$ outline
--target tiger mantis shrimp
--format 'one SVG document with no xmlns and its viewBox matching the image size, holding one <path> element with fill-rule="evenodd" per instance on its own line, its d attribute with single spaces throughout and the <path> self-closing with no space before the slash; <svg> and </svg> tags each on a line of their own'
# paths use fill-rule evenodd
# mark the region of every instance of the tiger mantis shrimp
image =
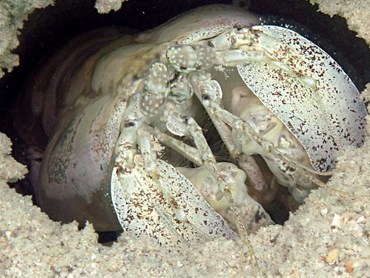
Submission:
<svg viewBox="0 0 370 278">
<path fill-rule="evenodd" d="M 197 9 L 180 16 L 152 30 L 136 35 L 125 35 L 116 30 L 100 30 L 84 35 L 68 45 L 42 68 L 23 101 L 32 103 L 32 116 L 27 115 L 27 128 L 20 129 L 20 134 L 26 137 L 40 128 L 49 141 L 42 157 L 42 163 L 32 162 L 36 198 L 41 208 L 54 219 L 64 221 L 92 222 L 97 231 L 122 230 L 136 235 L 147 234 L 162 244 L 175 248 L 180 242 L 199 241 L 220 236 L 237 238 L 236 230 L 242 233 L 246 226 L 250 232 L 272 221 L 261 206 L 247 195 L 246 180 L 257 188 L 269 188 L 271 183 L 278 183 L 289 188 L 293 196 L 301 203 L 307 195 L 334 166 L 338 150 L 347 145 L 361 146 L 364 139 L 365 108 L 354 85 L 336 62 L 316 45 L 291 30 L 275 26 L 261 25 L 257 17 L 245 11 L 221 4 Z M 202 127 L 208 116 L 233 159 L 233 163 L 217 161 L 204 135 Z M 174 167 L 181 164 L 182 157 L 197 167 Z M 264 161 L 263 165 L 254 159 L 253 155 L 260 155 Z M 268 171 L 274 176 L 268 183 L 264 175 Z"/>
</svg>

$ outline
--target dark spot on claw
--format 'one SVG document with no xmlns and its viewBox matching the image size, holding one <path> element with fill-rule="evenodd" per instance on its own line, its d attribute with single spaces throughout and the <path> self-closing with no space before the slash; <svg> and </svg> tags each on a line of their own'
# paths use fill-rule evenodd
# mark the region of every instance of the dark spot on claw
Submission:
<svg viewBox="0 0 370 278">
<path fill-rule="evenodd" d="M 133 122 L 126 122 L 124 126 L 127 127 L 131 127 L 135 126 L 135 123 Z"/>
<path fill-rule="evenodd" d="M 202 97 L 203 100 L 210 100 L 211 99 L 209 95 L 207 94 L 203 94 Z"/>
<path fill-rule="evenodd" d="M 187 125 L 189 124 L 189 117 L 184 117 L 182 118 L 184 123 Z"/>
</svg>

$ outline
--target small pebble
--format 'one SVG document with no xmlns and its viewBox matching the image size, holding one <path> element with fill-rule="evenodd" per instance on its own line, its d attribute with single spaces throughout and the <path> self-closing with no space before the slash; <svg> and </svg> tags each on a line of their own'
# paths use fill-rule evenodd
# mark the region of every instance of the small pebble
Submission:
<svg viewBox="0 0 370 278">
<path fill-rule="evenodd" d="M 340 251 L 338 250 L 340 249 L 333 249 L 329 251 L 327 257 L 326 255 L 325 260 L 328 264 L 332 264 L 338 261 Z"/>
</svg>

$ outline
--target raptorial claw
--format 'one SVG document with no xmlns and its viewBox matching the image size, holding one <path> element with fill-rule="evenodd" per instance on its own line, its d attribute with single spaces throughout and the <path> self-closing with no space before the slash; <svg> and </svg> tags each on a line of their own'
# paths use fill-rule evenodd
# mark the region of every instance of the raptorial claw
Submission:
<svg viewBox="0 0 370 278">
<path fill-rule="evenodd" d="M 231 239 L 238 237 L 228 226 L 224 221 L 203 198 L 193 186 L 193 184 L 181 174 L 171 165 L 161 160 L 157 160 L 158 172 L 159 174 L 158 179 L 153 179 L 145 170 L 141 156 L 135 156 L 135 167 L 131 173 L 121 173 L 114 167 L 112 171 L 111 186 L 111 191 L 112 201 L 119 220 L 124 231 L 132 233 L 138 236 L 144 234 L 148 235 L 156 239 L 160 244 L 164 245 L 173 250 L 180 250 L 182 245 L 188 242 L 199 242 L 222 236 Z"/>
<path fill-rule="evenodd" d="M 247 192 L 247 188 L 245 185 L 246 177 L 246 173 L 233 164 L 229 163 L 217 163 L 217 169 L 220 174 L 224 175 L 228 178 L 227 183 L 229 186 L 228 190 L 231 192 L 231 198 L 227 193 L 223 193 L 218 197 L 219 190 L 220 190 L 214 177 L 205 166 L 197 168 L 178 168 L 178 170 L 188 178 L 212 207 L 214 209 L 227 221 L 230 227 L 236 231 L 238 230 L 238 224 L 231 206 L 236 205 L 240 215 L 240 217 L 248 232 L 252 233 L 262 226 L 272 224 L 273 222 L 262 206 L 250 197 Z M 233 197 L 233 201 L 229 200 Z"/>
</svg>

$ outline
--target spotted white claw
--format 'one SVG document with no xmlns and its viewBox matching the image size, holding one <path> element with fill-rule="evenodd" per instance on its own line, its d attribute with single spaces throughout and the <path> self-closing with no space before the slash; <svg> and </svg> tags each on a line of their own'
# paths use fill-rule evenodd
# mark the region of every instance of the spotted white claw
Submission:
<svg viewBox="0 0 370 278">
<path fill-rule="evenodd" d="M 250 32 L 255 32 L 257 37 L 256 47 L 263 48 L 269 58 L 276 63 L 270 63 L 265 61 L 245 63 L 237 66 L 241 78 L 266 107 L 270 109 L 298 139 L 306 150 L 311 160 L 314 169 L 320 172 L 326 172 L 333 169 L 336 161 L 338 149 L 346 145 L 362 146 L 365 136 L 365 121 L 366 111 L 365 106 L 357 89 L 338 63 L 319 47 L 307 39 L 295 32 L 286 28 L 275 26 L 262 25 L 252 27 Z M 280 68 L 277 63 L 285 66 Z"/>
<path fill-rule="evenodd" d="M 204 106 L 233 157 L 243 162 L 243 155 L 260 154 L 281 184 L 288 187 L 296 199 L 302 202 L 312 188 L 323 184 L 318 177 L 329 174 L 335 166 L 338 150 L 347 145 L 361 146 L 364 142 L 366 109 L 357 89 L 343 70 L 329 55 L 316 45 L 297 33 L 282 27 L 262 25 L 248 28 L 232 29 L 205 42 L 215 48 L 215 70 L 209 75 L 198 72 L 192 74 L 193 78 L 191 82 L 197 96 Z M 254 99 L 243 96 L 235 102 L 237 88 L 252 92 L 261 103 L 256 106 L 252 105 Z M 217 102 L 218 88 L 210 85 L 216 81 L 221 85 L 224 97 L 221 103 Z M 259 106 L 266 112 L 254 111 Z M 266 119 L 257 120 L 261 115 Z"/>
<path fill-rule="evenodd" d="M 111 178 L 111 196 L 113 205 L 120 223 L 125 233 L 130 233 L 136 236 L 144 234 L 154 238 L 160 244 L 172 250 L 182 249 L 181 244 L 185 244 L 191 242 L 201 242 L 220 237 L 225 237 L 231 239 L 237 238 L 237 234 L 231 230 L 221 216 L 208 204 L 190 181 L 171 165 L 159 159 L 157 160 L 158 174 L 157 178 L 153 179 L 145 170 L 141 156 L 137 155 L 135 158 L 135 167 L 126 172 L 122 171 L 118 165 L 113 168 Z"/>
<path fill-rule="evenodd" d="M 251 234 L 259 228 L 266 225 L 273 224 L 273 222 L 263 207 L 249 196 L 245 184 L 246 180 L 246 176 L 245 172 L 232 163 L 221 162 L 216 164 L 219 173 L 227 174 L 227 177 L 233 179 L 229 181 L 230 186 L 229 190 L 233 199 L 234 204 L 231 204 L 230 196 L 222 195 L 221 198 L 217 198 L 217 194 L 219 190 L 217 183 L 214 177 L 205 166 L 194 168 L 187 168 L 185 167 L 177 168 L 197 189 L 211 206 L 218 213 L 227 221 L 228 225 L 236 231 L 238 225 L 237 220 L 233 212 L 230 208 L 234 205 L 236 205 L 241 217 L 243 224 Z"/>
</svg>

